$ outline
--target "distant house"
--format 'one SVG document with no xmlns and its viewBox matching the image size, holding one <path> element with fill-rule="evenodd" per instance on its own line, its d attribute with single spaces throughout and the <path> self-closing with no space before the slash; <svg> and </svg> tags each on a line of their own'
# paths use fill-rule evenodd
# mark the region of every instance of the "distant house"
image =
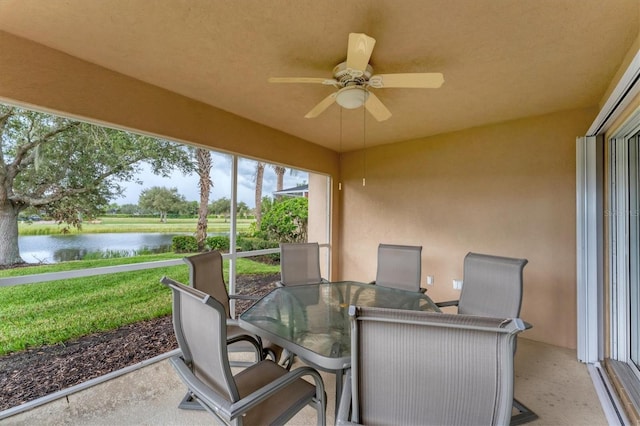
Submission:
<svg viewBox="0 0 640 426">
<path fill-rule="evenodd" d="M 272 192 L 276 196 L 302 197 L 308 198 L 308 184 L 303 184 L 305 185 L 301 185 L 294 187 L 285 189 L 278 191 Z"/>
</svg>

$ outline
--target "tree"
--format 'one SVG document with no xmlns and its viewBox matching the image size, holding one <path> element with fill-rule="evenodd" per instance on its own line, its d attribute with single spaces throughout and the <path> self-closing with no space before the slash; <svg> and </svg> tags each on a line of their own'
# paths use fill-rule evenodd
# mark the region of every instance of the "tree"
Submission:
<svg viewBox="0 0 640 426">
<path fill-rule="evenodd" d="M 223 197 L 213 202 L 209 205 L 209 211 L 213 214 L 218 215 L 229 216 L 230 212 L 231 199 Z"/>
<path fill-rule="evenodd" d="M 0 265 L 10 265 L 24 263 L 20 256 L 18 244 L 18 214 L 30 207 L 43 211 L 61 224 L 80 227 L 83 219 L 94 217 L 106 208 L 110 200 L 121 194 L 122 189 L 119 182 L 132 180 L 144 162 L 149 164 L 154 173 L 166 176 L 176 166 L 184 172 L 190 171 L 192 166 L 185 150 L 175 143 L 121 131 L 94 126 L 86 123 L 0 104 Z"/>
<path fill-rule="evenodd" d="M 272 208 L 276 201 L 272 198 L 268 196 L 264 196 L 262 199 L 261 205 L 262 211 L 263 216 L 268 213 L 268 211 Z"/>
<path fill-rule="evenodd" d="M 285 188 L 283 188 L 284 182 L 284 175 L 286 171 L 286 168 L 281 166 L 275 165 L 273 165 L 274 170 L 277 178 L 276 185 L 276 191 L 281 191 Z M 282 196 L 280 195 L 276 198 L 281 198 Z"/>
<path fill-rule="evenodd" d="M 209 212 L 216 215 L 222 215 L 229 218 L 231 209 L 231 199 L 223 197 L 209 204 Z M 241 201 L 237 203 L 236 210 L 237 214 L 240 216 L 246 217 L 250 210 L 248 206 L 245 202 Z"/>
<path fill-rule="evenodd" d="M 237 203 L 236 209 L 237 215 L 246 218 L 250 210 L 248 206 L 245 202 L 241 201 Z"/>
<path fill-rule="evenodd" d="M 197 217 L 200 206 L 200 203 L 197 201 L 185 201 L 179 210 L 179 214 L 187 216 L 192 217 Z"/>
<path fill-rule="evenodd" d="M 119 207 L 119 211 L 121 214 L 132 215 L 138 214 L 140 213 L 140 209 L 138 205 L 136 204 L 125 204 Z"/>
<path fill-rule="evenodd" d="M 173 188 L 169 189 L 164 187 L 159 187 L 155 186 L 142 191 L 139 197 L 139 205 L 143 208 L 151 210 L 160 215 L 160 222 L 166 223 L 168 213 L 178 212 L 185 201 L 184 197 L 178 193 L 178 188 Z"/>
<path fill-rule="evenodd" d="M 276 183 L 276 191 L 282 191 L 284 188 L 284 176 L 286 172 L 287 169 L 283 166 L 273 165 L 274 170 L 277 178 Z M 296 175 L 297 171 L 293 169 L 290 169 L 290 174 L 292 175 Z M 281 199 L 283 195 L 279 195 L 275 198 L 280 199 Z"/>
<path fill-rule="evenodd" d="M 109 214 L 116 214 L 120 212 L 120 206 L 116 203 L 110 203 L 106 210 L 106 213 Z"/>
<path fill-rule="evenodd" d="M 256 229 L 261 229 L 261 224 L 262 216 L 261 205 L 262 199 L 263 181 L 265 164 L 261 162 L 257 162 L 256 165 L 255 184 L 256 182 L 255 191 L 255 209 Z"/>
<path fill-rule="evenodd" d="M 203 252 L 207 236 L 207 223 L 209 196 L 213 184 L 210 175 L 212 164 L 211 152 L 203 148 L 196 148 L 195 152 L 196 162 L 196 171 L 199 177 L 198 185 L 200 190 L 200 201 L 198 211 L 198 219 L 196 231 L 196 238 L 198 250 Z"/>
<path fill-rule="evenodd" d="M 308 220 L 308 199 L 303 197 L 294 197 L 275 203 L 271 209 L 265 214 L 260 229 L 267 233 L 267 238 L 282 242 L 306 242 L 307 238 Z"/>
</svg>

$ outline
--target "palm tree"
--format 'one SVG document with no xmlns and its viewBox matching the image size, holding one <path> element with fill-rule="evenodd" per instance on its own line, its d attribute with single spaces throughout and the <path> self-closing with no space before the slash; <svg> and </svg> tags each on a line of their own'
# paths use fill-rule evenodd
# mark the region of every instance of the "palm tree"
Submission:
<svg viewBox="0 0 640 426">
<path fill-rule="evenodd" d="M 260 230 L 261 225 L 262 211 L 261 207 L 262 199 L 262 192 L 264 172 L 265 164 L 261 162 L 257 162 L 256 166 L 255 183 L 256 181 L 255 194 L 255 210 L 256 226 L 256 230 Z"/>
<path fill-rule="evenodd" d="M 280 191 L 283 190 L 283 185 L 284 175 L 286 171 L 286 168 L 281 166 L 275 165 L 273 165 L 274 170 L 277 177 L 276 190 L 276 191 Z"/>
<path fill-rule="evenodd" d="M 273 165 L 274 170 L 277 177 L 276 187 L 276 191 L 281 191 L 283 190 L 284 176 L 286 172 L 287 169 L 285 167 L 277 165 Z M 297 174 L 296 170 L 292 169 L 290 169 L 290 174 L 293 175 Z M 278 195 L 277 197 L 278 199 L 282 197 L 282 195 Z"/>
<path fill-rule="evenodd" d="M 211 153 L 209 150 L 202 148 L 197 148 L 195 152 L 196 162 L 196 170 L 199 177 L 198 185 L 200 189 L 200 202 L 198 210 L 198 219 L 196 231 L 196 238 L 198 249 L 198 251 L 204 251 L 206 238 L 207 238 L 207 222 L 209 198 L 211 188 L 213 183 L 210 177 L 210 173 L 212 165 Z"/>
</svg>

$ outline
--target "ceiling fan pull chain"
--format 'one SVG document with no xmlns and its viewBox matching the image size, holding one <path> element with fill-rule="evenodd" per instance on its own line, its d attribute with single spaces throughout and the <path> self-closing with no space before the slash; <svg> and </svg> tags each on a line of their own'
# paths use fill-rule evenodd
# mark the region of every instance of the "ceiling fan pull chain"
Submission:
<svg viewBox="0 0 640 426">
<path fill-rule="evenodd" d="M 366 108 L 363 107 L 363 175 L 362 184 L 364 188 L 366 185 Z"/>
<path fill-rule="evenodd" d="M 343 129 L 343 108 L 340 108 L 340 117 L 339 122 L 340 120 L 339 139 L 339 157 L 343 156 L 342 155 L 342 151 Z M 341 191 L 342 189 L 342 185 L 341 181 L 342 177 L 342 173 L 341 171 L 342 167 L 339 167 L 340 172 L 340 180 L 338 184 L 338 190 Z M 339 160 L 340 164 L 341 162 L 341 157 Z"/>
</svg>

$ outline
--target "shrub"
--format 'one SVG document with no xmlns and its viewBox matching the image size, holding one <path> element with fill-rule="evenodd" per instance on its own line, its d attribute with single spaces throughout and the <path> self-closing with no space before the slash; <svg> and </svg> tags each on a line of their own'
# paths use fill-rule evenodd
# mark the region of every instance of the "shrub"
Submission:
<svg viewBox="0 0 640 426">
<path fill-rule="evenodd" d="M 198 251 L 197 242 L 195 236 L 174 236 L 172 239 L 172 250 L 177 253 L 192 253 Z"/>
<path fill-rule="evenodd" d="M 205 243 L 209 248 L 211 250 L 228 251 L 230 247 L 230 241 L 228 236 L 210 236 L 212 237 L 207 237 Z"/>
<path fill-rule="evenodd" d="M 177 253 L 198 253 L 198 244 L 195 237 L 192 235 L 177 235 L 171 239 L 171 249 Z M 216 236 L 207 237 L 205 244 L 209 250 L 229 251 L 229 237 L 222 235 L 214 235 Z"/>
<path fill-rule="evenodd" d="M 268 239 L 284 242 L 305 242 L 307 238 L 308 214 L 308 199 L 303 197 L 296 197 L 287 199 L 277 203 L 263 216 L 261 224 L 261 230 L 267 233 Z"/>
<path fill-rule="evenodd" d="M 239 251 L 248 251 L 265 249 L 272 248 L 278 248 L 280 244 L 276 241 L 271 241 L 260 238 L 255 237 L 251 237 L 244 235 L 239 235 L 236 241 L 237 249 Z M 278 262 L 280 258 L 279 252 L 274 254 L 266 255 L 266 257 L 270 259 L 274 262 Z"/>
<path fill-rule="evenodd" d="M 263 240 L 262 238 L 243 236 L 242 235 L 237 237 L 236 243 L 238 251 L 248 251 L 265 249 L 270 248 L 278 248 L 280 244 L 276 241 Z"/>
</svg>

